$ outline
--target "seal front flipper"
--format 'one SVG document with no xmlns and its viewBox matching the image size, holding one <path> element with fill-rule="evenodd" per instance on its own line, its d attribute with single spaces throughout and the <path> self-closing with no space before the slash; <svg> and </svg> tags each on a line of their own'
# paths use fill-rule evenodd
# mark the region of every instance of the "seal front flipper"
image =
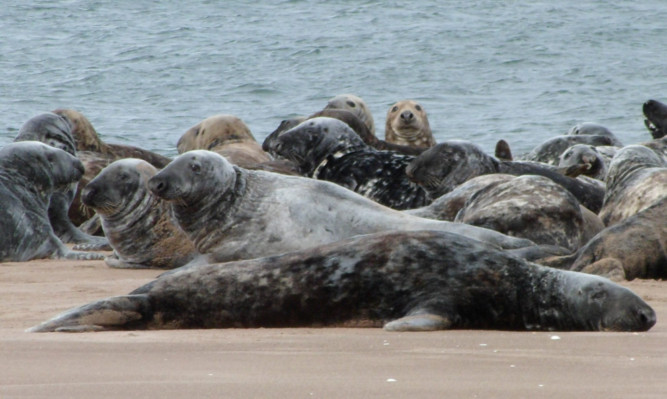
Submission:
<svg viewBox="0 0 667 399">
<path fill-rule="evenodd" d="M 86 252 L 69 250 L 64 252 L 61 257 L 66 259 L 75 260 L 101 260 L 105 258 L 105 255 L 103 254 L 91 252 Z"/>
<path fill-rule="evenodd" d="M 420 313 L 418 314 L 412 314 L 392 321 L 385 324 L 383 328 L 388 331 L 432 331 L 449 329 L 453 323 L 449 319 L 439 315 L 431 313 Z"/>
<path fill-rule="evenodd" d="M 128 324 L 139 321 L 150 315 L 150 307 L 148 295 L 126 295 L 107 298 L 76 308 L 71 309 L 37 326 L 30 328 L 26 332 L 73 332 L 115 330 L 123 329 Z"/>
<path fill-rule="evenodd" d="M 140 269 L 155 268 L 152 266 L 138 263 L 128 262 L 119 259 L 115 252 L 114 254 L 105 258 L 105 262 L 108 266 L 113 268 L 132 269 Z"/>
<path fill-rule="evenodd" d="M 74 250 L 89 251 L 108 251 L 113 250 L 106 238 L 100 237 L 104 239 L 100 242 L 94 243 L 82 243 L 74 245 L 73 248 Z"/>
</svg>

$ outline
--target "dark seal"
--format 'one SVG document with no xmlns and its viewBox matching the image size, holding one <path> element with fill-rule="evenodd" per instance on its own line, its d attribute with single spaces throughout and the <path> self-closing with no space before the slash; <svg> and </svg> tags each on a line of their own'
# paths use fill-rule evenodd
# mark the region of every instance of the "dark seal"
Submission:
<svg viewBox="0 0 667 399">
<path fill-rule="evenodd" d="M 561 155 L 567 149 L 576 144 L 584 144 L 596 146 L 622 146 L 619 140 L 612 136 L 601 134 L 584 134 L 587 129 L 577 130 L 578 133 L 573 133 L 566 135 L 557 136 L 547 140 L 534 148 L 527 154 L 521 157 L 522 160 L 546 163 L 550 165 L 557 165 Z"/>
<path fill-rule="evenodd" d="M 412 232 L 391 232 L 355 237 L 340 242 L 267 258 L 175 269 L 126 295 L 107 298 L 65 312 L 29 330 L 33 332 L 67 331 L 72 332 L 129 329 L 230 328 L 381 325 L 388 331 L 419 331 L 455 329 L 639 331 L 646 331 L 656 323 L 656 315 L 652 308 L 630 290 L 601 277 L 544 267 L 527 262 L 475 240 L 447 232 L 416 231 Z"/>
<path fill-rule="evenodd" d="M 607 161 L 604 156 L 594 146 L 582 144 L 576 144 L 569 148 L 561 154 L 558 165 L 559 170 L 563 171 L 565 175 L 572 177 L 576 177 L 581 174 L 593 178 L 600 180 L 604 180 L 606 176 L 607 170 Z"/>
<path fill-rule="evenodd" d="M 157 268 L 170 269 L 184 265 L 192 260 L 198 255 L 194 247 L 185 234 L 173 221 L 169 212 L 169 205 L 151 194 L 147 187 L 147 182 L 158 170 L 147 162 L 139 159 L 128 158 L 116 161 L 105 168 L 87 185 L 82 194 L 83 203 L 95 210 L 101 219 L 102 228 L 114 251 L 114 255 L 104 259 L 109 266 L 119 268 Z"/>
<path fill-rule="evenodd" d="M 659 101 L 651 99 L 647 101 L 643 104 L 643 113 L 645 117 L 645 125 L 654 139 L 658 139 L 667 136 L 667 105 Z"/>
<path fill-rule="evenodd" d="M 53 193 L 65 189 L 80 179 L 84 171 L 82 163 L 75 157 L 62 150 L 34 141 L 26 141 L 8 144 L 0 150 L 0 225 L 2 236 L 0 243 L 0 261 L 27 261 L 32 259 L 49 258 L 88 259 L 103 259 L 101 254 L 70 251 L 53 231 L 48 212 Z"/>
<path fill-rule="evenodd" d="M 406 173 L 412 181 L 416 182 L 425 188 L 430 197 L 434 199 L 451 191 L 458 185 L 474 177 L 486 174 L 499 173 L 515 175 L 537 174 L 548 178 L 564 187 L 575 196 L 579 202 L 590 210 L 597 213 L 601 208 L 604 195 L 604 189 L 602 185 L 571 178 L 558 173 L 555 167 L 535 162 L 521 161 L 500 161 L 484 152 L 480 147 L 467 141 L 457 140 L 448 140 L 428 149 L 414 159 L 406 169 Z"/>
<path fill-rule="evenodd" d="M 409 180 L 405 172 L 406 167 L 415 157 L 386 151 L 379 151 L 367 145 L 348 125 L 337 119 L 324 117 L 318 117 L 304 122 L 277 137 L 269 149 L 274 156 L 285 158 L 297 165 L 302 175 L 317 179 L 330 181 L 354 191 L 383 205 L 399 210 L 417 208 L 427 204 L 426 192 L 419 186 Z"/>
</svg>

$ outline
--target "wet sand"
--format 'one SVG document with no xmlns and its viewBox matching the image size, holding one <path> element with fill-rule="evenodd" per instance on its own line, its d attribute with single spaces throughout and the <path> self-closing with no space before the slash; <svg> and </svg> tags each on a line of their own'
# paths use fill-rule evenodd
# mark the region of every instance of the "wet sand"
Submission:
<svg viewBox="0 0 667 399">
<path fill-rule="evenodd" d="M 381 329 L 357 328 L 234 329 L 218 330 L 134 331 L 71 334 L 65 333 L 28 333 L 23 331 L 67 309 L 109 296 L 125 294 L 161 274 L 160 270 L 121 270 L 108 268 L 103 261 L 45 260 L 21 263 L 0 263 L 0 398 L 30 397 L 81 398 L 157 397 L 162 398 L 444 398 L 667 398 L 667 282 L 647 280 L 622 283 L 644 298 L 657 312 L 658 322 L 650 331 L 642 333 L 575 332 L 443 331 L 423 333 L 389 333 Z"/>
</svg>

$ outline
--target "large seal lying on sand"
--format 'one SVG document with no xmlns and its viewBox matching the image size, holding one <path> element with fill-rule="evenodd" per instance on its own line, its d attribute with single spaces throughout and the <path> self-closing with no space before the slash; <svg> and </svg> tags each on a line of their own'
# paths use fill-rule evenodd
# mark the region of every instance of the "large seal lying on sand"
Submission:
<svg viewBox="0 0 667 399">
<path fill-rule="evenodd" d="M 544 265 L 596 274 L 619 280 L 625 279 L 630 280 L 637 278 L 660 279 L 667 279 L 667 197 L 663 197 L 660 201 L 632 216 L 618 223 L 603 230 L 573 255 L 537 260 Z"/>
<path fill-rule="evenodd" d="M 425 148 L 435 145 L 435 140 L 431 131 L 426 112 L 420 104 L 412 100 L 403 100 L 396 103 L 390 107 L 386 115 L 385 134 L 385 139 L 387 142 L 409 146 Z"/>
<path fill-rule="evenodd" d="M 643 105 L 643 113 L 645 117 L 645 124 L 654 139 L 658 139 L 667 136 L 667 105 L 656 100 L 648 100 Z"/>
<path fill-rule="evenodd" d="M 54 192 L 67 187 L 80 179 L 84 171 L 82 163 L 75 157 L 62 150 L 34 141 L 26 141 L 9 144 L 0 149 L 0 229 L 2 235 L 0 242 L 0 261 L 25 261 L 42 258 L 95 259 L 103 259 L 102 255 L 69 250 L 55 234 L 49 220 L 48 207 Z"/>
<path fill-rule="evenodd" d="M 606 180 L 607 189 L 605 194 L 603 207 L 599 213 L 600 217 L 607 227 L 623 220 L 652 205 L 667 195 L 667 167 L 654 151 L 642 145 L 629 145 L 618 151 L 610 164 Z"/>
<path fill-rule="evenodd" d="M 494 173 L 502 173 L 515 175 L 536 174 L 546 177 L 563 186 L 577 198 L 579 202 L 593 212 L 597 213 L 601 207 L 604 196 L 604 188 L 600 185 L 590 183 L 564 176 L 556 171 L 555 167 L 533 162 L 507 161 L 500 161 L 487 154 L 478 146 L 470 142 L 459 140 L 448 140 L 432 147 L 416 157 L 406 169 L 406 173 L 411 179 L 424 187 L 428 193 L 430 197 L 434 199 L 451 191 L 458 185 L 476 176 Z"/>
<path fill-rule="evenodd" d="M 92 331 L 120 329 L 228 328 L 377 325 L 391 331 L 418 331 L 454 329 L 646 331 L 656 323 L 656 315 L 652 308 L 630 290 L 601 277 L 543 267 L 520 260 L 481 242 L 446 232 L 416 231 L 412 232 L 392 232 L 361 236 L 331 244 L 273 257 L 176 269 L 124 296 L 111 297 L 70 310 L 29 330 L 33 332 L 66 331 Z"/>
<path fill-rule="evenodd" d="M 528 240 L 510 237 L 494 231 L 469 225 L 420 218 L 387 208 L 336 184 L 303 177 L 282 175 L 268 172 L 247 170 L 232 165 L 217 153 L 198 149 L 182 154 L 149 181 L 149 189 L 156 195 L 170 202 L 172 214 L 200 253 L 209 255 L 209 263 L 266 256 L 305 248 L 336 241 L 355 235 L 398 229 L 405 230 L 433 229 L 453 232 L 491 243 L 504 248 L 521 248 L 535 245 Z"/>
<path fill-rule="evenodd" d="M 330 99 L 324 109 L 326 110 L 333 109 L 337 109 L 349 111 L 357 117 L 367 128 L 370 134 L 374 135 L 375 131 L 374 120 L 372 115 L 365 102 L 358 96 L 351 94 L 343 94 L 333 97 L 335 98 Z"/>
<path fill-rule="evenodd" d="M 319 117 L 306 121 L 275 138 L 271 144 L 270 149 L 273 155 L 285 158 L 297 165 L 302 175 L 317 179 L 330 181 L 354 191 L 383 205 L 399 210 L 421 207 L 427 203 L 426 193 L 421 187 L 410 181 L 405 173 L 405 168 L 415 157 L 386 151 L 379 151 L 369 146 L 345 123 L 337 119 L 325 117 Z"/>
<path fill-rule="evenodd" d="M 270 161 L 271 157 L 263 150 L 246 124 L 239 118 L 233 115 L 221 114 L 209 117 L 195 125 L 183 134 L 178 141 L 177 146 L 179 154 L 192 150 L 201 149 L 217 152 L 233 164 L 246 168 L 252 168 L 261 163 Z"/>
<path fill-rule="evenodd" d="M 61 116 L 53 113 L 43 113 L 32 118 L 22 125 L 14 141 L 39 141 L 67 152 L 72 155 L 76 156 L 76 150 L 75 143 L 68 120 Z M 105 238 L 92 236 L 81 231 L 74 225 L 68 214 L 70 207 L 77 193 L 78 182 L 74 181 L 69 186 L 61 187 L 52 194 L 49 205 L 49 219 L 55 233 L 64 243 L 81 243 L 103 245 L 108 242 Z"/>
<path fill-rule="evenodd" d="M 114 256 L 106 258 L 106 262 L 110 267 L 127 268 L 174 268 L 186 264 L 198 255 L 193 245 L 182 230 L 172 222 L 168 204 L 153 196 L 147 188 L 147 182 L 158 170 L 144 160 L 128 158 L 116 161 L 102 170 L 83 190 L 82 197 L 84 204 L 95 210 L 100 216 L 103 230 L 114 251 Z"/>
</svg>

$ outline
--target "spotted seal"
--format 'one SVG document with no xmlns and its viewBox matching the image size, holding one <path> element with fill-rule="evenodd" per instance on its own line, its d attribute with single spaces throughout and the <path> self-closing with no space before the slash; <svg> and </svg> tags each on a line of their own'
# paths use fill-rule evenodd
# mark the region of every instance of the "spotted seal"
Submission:
<svg viewBox="0 0 667 399">
<path fill-rule="evenodd" d="M 420 104 L 413 100 L 402 100 L 392 105 L 389 109 L 386 116 L 385 133 L 385 141 L 408 146 L 427 148 L 432 146 L 436 143 L 431 130 L 426 112 Z"/>
<path fill-rule="evenodd" d="M 317 179 L 330 181 L 354 191 L 379 203 L 398 210 L 416 208 L 427 204 L 426 192 L 419 186 L 411 182 L 405 174 L 405 168 L 415 157 L 387 151 L 379 151 L 369 146 L 345 123 L 337 119 L 325 117 L 318 117 L 306 121 L 275 138 L 270 146 L 270 151 L 274 156 L 285 158 L 297 165 L 302 175 Z"/>
<path fill-rule="evenodd" d="M 326 110 L 331 109 L 339 109 L 348 111 L 355 115 L 367 128 L 371 135 L 375 135 L 374 119 L 366 103 L 358 96 L 351 94 L 341 94 L 330 99 L 324 109 Z"/>
<path fill-rule="evenodd" d="M 517 248 L 535 246 L 531 241 L 507 236 L 491 230 L 463 224 L 419 218 L 390 209 L 334 183 L 296 176 L 290 176 L 261 171 L 246 170 L 231 164 L 218 154 L 203 150 L 197 150 L 182 154 L 148 181 L 148 187 L 155 195 L 170 202 L 172 214 L 200 253 L 209 255 L 209 263 L 259 257 L 313 246 L 340 240 L 351 236 L 400 228 L 404 230 L 430 229 L 450 231 L 488 242 L 503 248 Z"/>
<path fill-rule="evenodd" d="M 73 332 L 130 329 L 235 328 L 329 326 L 382 326 L 389 331 L 421 331 L 455 329 L 645 331 L 656 323 L 655 311 L 632 291 L 601 277 L 539 266 L 514 257 L 483 243 L 456 234 L 432 231 L 388 232 L 354 237 L 338 242 L 272 257 L 175 269 L 126 295 L 111 297 L 69 310 L 27 331 L 34 332 Z"/>
<path fill-rule="evenodd" d="M 650 99 L 643 104 L 642 108 L 645 119 L 644 123 L 654 139 L 658 139 L 667 136 L 667 105 L 657 100 Z"/>
<path fill-rule="evenodd" d="M 534 162 L 520 161 L 500 161 L 487 154 L 478 146 L 467 141 L 459 140 L 448 140 L 428 149 L 414 159 L 405 170 L 410 179 L 424 187 L 430 197 L 434 199 L 449 192 L 458 185 L 476 176 L 493 173 L 502 173 L 515 175 L 534 174 L 546 177 L 563 186 L 575 196 L 579 202 L 593 212 L 597 213 L 601 207 L 604 194 L 604 185 L 571 178 L 558 173 L 555 167 Z"/>
<path fill-rule="evenodd" d="M 602 208 L 599 213 L 600 217 L 607 227 L 612 225 L 650 206 L 667 195 L 667 168 L 663 161 L 650 149 L 641 145 L 629 145 L 619 150 L 613 158 L 608 171 L 606 181 L 606 191 Z"/>
<path fill-rule="evenodd" d="M 67 152 L 72 155 L 76 156 L 75 142 L 71 132 L 71 127 L 67 119 L 54 113 L 48 112 L 36 116 L 30 119 L 23 124 L 14 140 L 15 142 L 26 141 L 39 141 Z M 93 236 L 83 232 L 74 225 L 68 214 L 70 207 L 77 193 L 78 182 L 74 181 L 67 187 L 62 187 L 52 193 L 49 205 L 49 219 L 55 233 L 64 243 L 80 243 L 104 245 L 108 241 L 104 238 Z"/>
<path fill-rule="evenodd" d="M 159 268 L 168 269 L 181 266 L 191 261 L 198 255 L 193 245 L 182 230 L 172 222 L 168 204 L 152 195 L 147 187 L 147 182 L 158 170 L 146 161 L 132 158 L 126 158 L 114 162 L 105 168 L 87 185 L 82 194 L 82 201 L 100 215 L 103 230 L 114 251 L 114 255 L 105 259 L 109 266 L 119 268 Z"/>
<path fill-rule="evenodd" d="M 64 151 L 37 141 L 22 141 L 9 144 L 0 149 L 0 196 L 2 204 L 0 208 L 0 229 L 2 236 L 0 243 L 0 261 L 27 261 L 32 259 L 49 258 L 88 259 L 103 259 L 102 254 L 70 251 L 53 231 L 48 212 L 53 193 L 68 187 L 82 177 L 84 169 L 82 163 L 75 157 Z"/>
</svg>

